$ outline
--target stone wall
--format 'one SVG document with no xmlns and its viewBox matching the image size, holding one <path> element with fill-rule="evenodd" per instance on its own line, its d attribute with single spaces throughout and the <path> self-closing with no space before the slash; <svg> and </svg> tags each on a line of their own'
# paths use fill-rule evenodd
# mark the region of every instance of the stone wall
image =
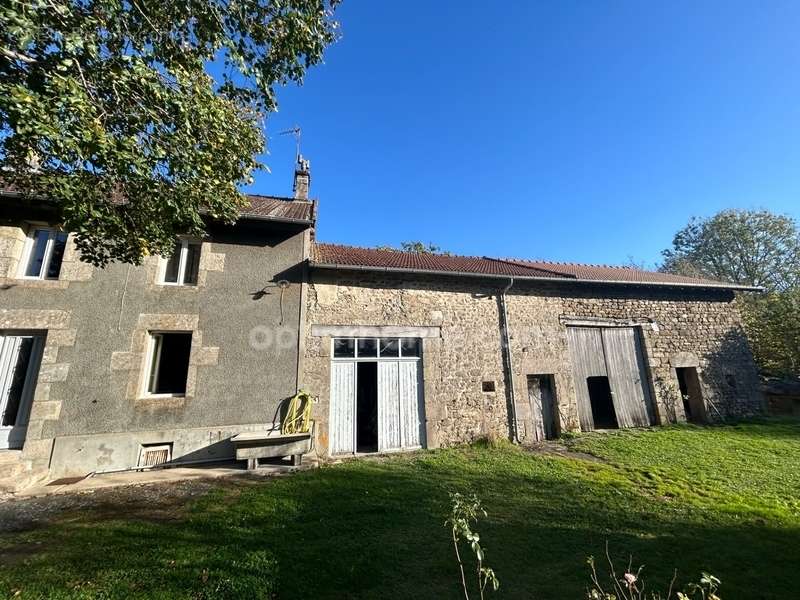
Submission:
<svg viewBox="0 0 800 600">
<path fill-rule="evenodd" d="M 519 402 L 527 399 L 526 374 L 555 373 L 557 394 L 566 401 L 559 402 L 563 428 L 572 429 L 578 428 L 572 367 L 567 344 L 565 323 L 597 320 L 636 326 L 640 332 L 649 373 L 649 385 L 655 400 L 658 421 L 662 424 L 686 420 L 674 368 L 679 367 L 696 367 L 701 381 L 708 416 L 711 420 L 752 415 L 763 410 L 757 372 L 731 292 L 693 289 L 674 290 L 654 288 L 594 287 L 590 289 L 573 286 L 567 296 L 563 287 L 534 289 L 523 287 L 509 297 L 508 309 L 512 332 L 512 354 L 519 359 L 520 378 L 517 382 L 516 396 Z"/>
<path fill-rule="evenodd" d="M 762 410 L 756 371 L 730 291 L 676 290 L 638 287 L 535 284 L 517 282 L 507 296 L 507 303 L 519 433 L 524 439 L 530 426 L 527 375 L 546 374 L 554 375 L 561 431 L 578 429 L 574 384 L 566 334 L 566 323 L 602 319 L 611 324 L 639 327 L 650 369 L 649 384 L 656 400 L 658 420 L 663 423 L 684 419 L 674 366 L 697 366 L 712 419 L 751 414 Z M 440 337 L 423 339 L 424 394 L 428 447 L 457 444 L 488 435 L 511 436 L 510 395 L 503 368 L 499 292 L 508 282 L 363 273 L 351 274 L 317 270 L 311 274 L 307 304 L 305 356 L 301 386 L 316 396 L 315 414 L 320 452 L 327 450 L 331 337 L 312 335 L 314 325 L 438 327 Z M 494 392 L 481 391 L 484 381 L 494 382 Z"/>
<path fill-rule="evenodd" d="M 508 436 L 508 411 L 504 392 L 500 334 L 497 324 L 497 303 L 490 288 L 438 291 L 431 281 L 421 289 L 413 289 L 397 279 L 351 280 L 343 277 L 338 283 L 324 282 L 314 273 L 309 289 L 306 322 L 305 366 L 301 386 L 319 398 L 314 413 L 321 449 L 327 448 L 331 338 L 311 336 L 311 325 L 385 325 L 438 327 L 441 333 L 439 339 L 423 338 L 424 399 L 427 422 L 426 433 L 429 448 L 456 441 L 465 441 L 492 434 Z M 495 392 L 482 392 L 481 384 L 483 380 L 496 382 Z"/>
</svg>

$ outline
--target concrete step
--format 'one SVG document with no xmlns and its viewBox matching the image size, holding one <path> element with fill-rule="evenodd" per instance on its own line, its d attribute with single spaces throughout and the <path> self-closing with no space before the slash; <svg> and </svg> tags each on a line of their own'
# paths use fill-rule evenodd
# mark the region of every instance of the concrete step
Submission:
<svg viewBox="0 0 800 600">
<path fill-rule="evenodd" d="M 4 450 L 0 450 L 0 465 L 10 463 L 16 463 L 20 461 L 22 452 L 21 450 L 10 450 L 6 449 Z"/>
<path fill-rule="evenodd" d="M 10 492 L 18 489 L 26 472 L 26 466 L 21 457 L 22 452 L 18 450 L 2 450 L 0 453 L 0 491 Z"/>
</svg>

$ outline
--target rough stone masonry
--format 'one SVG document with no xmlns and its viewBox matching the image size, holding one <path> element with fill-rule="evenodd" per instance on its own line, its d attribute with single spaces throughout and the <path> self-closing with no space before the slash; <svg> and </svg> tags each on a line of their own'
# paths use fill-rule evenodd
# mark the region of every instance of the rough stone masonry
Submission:
<svg viewBox="0 0 800 600">
<path fill-rule="evenodd" d="M 566 332 L 567 323 L 583 321 L 632 325 L 640 329 L 647 366 L 648 385 L 655 402 L 657 421 L 663 424 L 685 420 L 675 368 L 696 367 L 701 380 L 709 420 L 745 416 L 762 411 L 756 368 L 741 326 L 733 292 L 725 289 L 675 289 L 628 285 L 532 282 L 517 282 L 507 296 L 510 351 L 514 372 L 517 425 L 523 443 L 531 425 L 526 376 L 550 373 L 554 379 L 560 431 L 579 429 L 573 373 Z M 508 282 L 394 273 L 354 273 L 313 270 L 307 298 L 306 338 L 302 386 L 317 397 L 314 414 L 317 425 L 318 449 L 324 454 L 328 445 L 331 337 L 314 335 L 313 328 L 320 325 L 430 327 L 439 335 L 423 339 L 423 394 L 428 448 L 468 442 L 484 436 L 511 436 L 509 383 L 504 371 L 499 294 Z M 494 391 L 484 391 L 483 382 L 494 382 Z"/>
</svg>

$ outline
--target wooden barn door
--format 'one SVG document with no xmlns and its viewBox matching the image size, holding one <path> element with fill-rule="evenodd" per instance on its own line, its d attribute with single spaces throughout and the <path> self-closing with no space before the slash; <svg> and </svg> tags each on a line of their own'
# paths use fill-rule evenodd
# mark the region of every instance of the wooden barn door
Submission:
<svg viewBox="0 0 800 600">
<path fill-rule="evenodd" d="M 646 427 L 655 422 L 655 412 L 646 375 L 647 371 L 639 333 L 634 327 L 575 327 L 566 328 L 572 363 L 578 413 L 581 429 L 585 431 L 593 430 L 596 426 L 592 408 L 592 400 L 588 379 L 606 377 L 617 427 Z M 607 401 L 602 404 L 608 406 Z"/>
<path fill-rule="evenodd" d="M 528 397 L 530 406 L 532 433 L 533 440 L 539 442 L 557 437 L 556 416 L 557 412 L 553 378 L 552 375 L 529 375 L 527 379 L 528 389 Z"/>
<path fill-rule="evenodd" d="M 607 369 L 604 356 L 602 336 L 600 328 L 592 327 L 567 327 L 568 342 L 573 368 L 573 374 L 578 412 L 581 430 L 590 431 L 595 428 L 588 385 L 587 381 L 589 377 L 607 376 Z"/>
<path fill-rule="evenodd" d="M 633 327 L 602 328 L 602 341 L 614 406 L 619 427 L 646 427 L 654 423 L 654 414 L 652 414 L 649 390 L 646 380 L 644 361 L 637 332 Z"/>
</svg>

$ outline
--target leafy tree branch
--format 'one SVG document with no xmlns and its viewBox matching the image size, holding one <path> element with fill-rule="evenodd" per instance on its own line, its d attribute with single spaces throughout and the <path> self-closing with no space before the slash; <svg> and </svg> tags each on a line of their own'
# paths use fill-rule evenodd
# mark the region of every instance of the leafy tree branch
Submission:
<svg viewBox="0 0 800 600">
<path fill-rule="evenodd" d="M 800 376 L 800 229 L 791 217 L 763 211 L 726 210 L 708 219 L 694 219 L 674 236 L 672 248 L 663 251 L 664 262 L 660 270 L 684 275 L 705 277 L 747 285 L 765 287 L 765 294 L 742 294 L 737 299 L 748 337 L 758 364 L 764 374 L 782 376 Z"/>
<path fill-rule="evenodd" d="M 114 259 L 138 264 L 146 254 L 170 252 L 177 234 L 202 234 L 206 216 L 227 221 L 235 219 L 244 200 L 237 186 L 251 181 L 253 171 L 260 167 L 254 157 L 264 149 L 263 125 L 266 114 L 277 107 L 276 86 L 302 82 L 306 70 L 321 61 L 325 49 L 339 34 L 332 12 L 339 0 L 187 0 L 179 3 L 154 0 L 10 0 L 0 8 L 0 150 L 4 183 L 24 192 L 55 199 L 63 227 L 75 233 L 84 259 L 101 266 Z"/>
</svg>

